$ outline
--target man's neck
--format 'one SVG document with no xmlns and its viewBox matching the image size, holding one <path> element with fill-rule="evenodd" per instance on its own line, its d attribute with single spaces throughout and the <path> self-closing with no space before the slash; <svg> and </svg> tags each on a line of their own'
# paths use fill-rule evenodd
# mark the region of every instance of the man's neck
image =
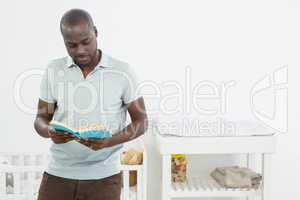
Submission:
<svg viewBox="0 0 300 200">
<path fill-rule="evenodd" d="M 86 72 L 90 72 L 97 66 L 101 59 L 102 55 L 102 54 L 101 50 L 97 50 L 96 56 L 95 57 L 89 66 L 82 66 L 80 67 L 82 71 Z"/>
</svg>

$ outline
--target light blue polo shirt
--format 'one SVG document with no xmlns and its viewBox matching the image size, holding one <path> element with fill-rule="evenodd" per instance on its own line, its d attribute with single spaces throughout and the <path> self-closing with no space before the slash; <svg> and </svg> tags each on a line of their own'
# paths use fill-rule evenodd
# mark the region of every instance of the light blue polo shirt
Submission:
<svg viewBox="0 0 300 200">
<path fill-rule="evenodd" d="M 137 93 L 138 82 L 135 74 L 128 64 L 102 53 L 101 59 L 95 69 L 84 78 L 80 69 L 69 56 L 51 61 L 48 65 L 42 78 L 40 90 L 40 99 L 49 103 L 57 103 L 57 108 L 52 119 L 66 124 L 71 127 L 77 128 L 96 123 L 100 123 L 106 125 L 115 134 L 126 126 L 126 113 L 127 109 L 126 105 L 140 97 Z M 70 142 L 59 144 L 52 143 L 50 149 L 50 161 L 46 170 L 50 174 L 61 177 L 80 180 L 99 179 L 111 176 L 120 172 L 120 154 L 121 144 L 95 151 L 72 139 Z"/>
</svg>

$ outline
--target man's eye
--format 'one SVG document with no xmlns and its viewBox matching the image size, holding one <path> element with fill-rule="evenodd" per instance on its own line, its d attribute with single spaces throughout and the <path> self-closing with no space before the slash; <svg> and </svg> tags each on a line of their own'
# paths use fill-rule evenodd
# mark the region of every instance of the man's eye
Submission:
<svg viewBox="0 0 300 200">
<path fill-rule="evenodd" d="M 70 48 L 73 48 L 77 45 L 72 44 L 68 44 L 66 45 Z"/>
<path fill-rule="evenodd" d="M 86 45 L 90 43 L 89 39 L 88 41 L 84 41 L 83 44 L 84 45 Z"/>
</svg>

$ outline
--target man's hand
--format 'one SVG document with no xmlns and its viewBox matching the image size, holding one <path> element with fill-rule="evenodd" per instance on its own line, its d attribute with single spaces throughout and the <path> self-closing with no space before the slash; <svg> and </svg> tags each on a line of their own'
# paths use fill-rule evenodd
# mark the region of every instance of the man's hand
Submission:
<svg viewBox="0 0 300 200">
<path fill-rule="evenodd" d="M 110 138 L 104 139 L 94 139 L 90 138 L 86 139 L 80 139 L 78 138 L 75 140 L 82 144 L 92 149 L 93 150 L 99 150 L 110 146 L 109 145 Z"/>
<path fill-rule="evenodd" d="M 52 140 L 55 144 L 60 144 L 68 142 L 75 139 L 75 136 L 72 135 L 67 132 L 62 132 L 56 131 L 51 127 L 48 128 L 48 133 Z"/>
</svg>

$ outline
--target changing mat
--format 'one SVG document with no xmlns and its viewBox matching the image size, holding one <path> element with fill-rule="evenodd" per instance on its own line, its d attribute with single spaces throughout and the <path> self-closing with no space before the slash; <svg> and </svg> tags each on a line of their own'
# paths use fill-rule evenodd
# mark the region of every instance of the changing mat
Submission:
<svg viewBox="0 0 300 200">
<path fill-rule="evenodd" d="M 159 133 L 159 134 L 163 135 L 167 135 L 187 137 L 221 137 L 244 136 L 249 136 L 272 135 L 276 133 L 276 130 L 266 126 L 261 122 L 253 120 L 226 120 L 222 118 L 204 118 L 200 119 L 192 118 L 194 119 L 184 118 L 167 118 L 153 121 L 154 125 Z"/>
</svg>

